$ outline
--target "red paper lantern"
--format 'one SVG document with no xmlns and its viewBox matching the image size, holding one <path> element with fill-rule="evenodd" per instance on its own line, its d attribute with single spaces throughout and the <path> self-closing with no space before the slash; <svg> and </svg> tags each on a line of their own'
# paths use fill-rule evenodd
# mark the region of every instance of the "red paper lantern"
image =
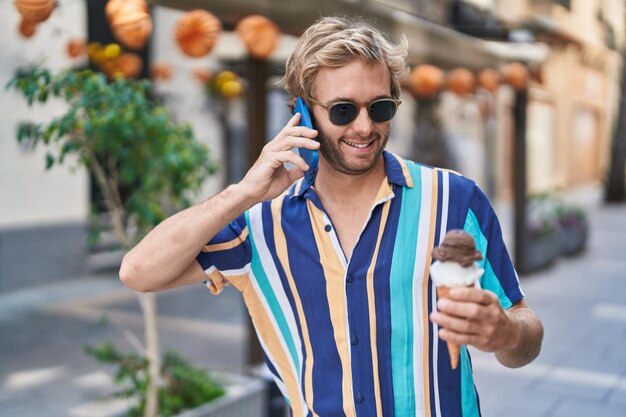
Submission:
<svg viewBox="0 0 626 417">
<path fill-rule="evenodd" d="M 170 64 L 166 63 L 159 63 L 152 65 L 150 72 L 153 79 L 161 80 L 166 81 L 172 79 L 172 69 Z"/>
<path fill-rule="evenodd" d="M 444 79 L 444 74 L 442 70 L 435 66 L 431 65 L 420 65 L 415 67 L 414 67 L 409 76 L 409 85 L 411 90 L 416 96 L 424 98 L 431 98 L 437 94 L 443 85 Z"/>
<path fill-rule="evenodd" d="M 183 53 L 191 57 L 200 57 L 206 55 L 213 49 L 221 29 L 221 23 L 217 17 L 205 10 L 194 10 L 183 15 L 178 22 L 175 29 L 175 38 Z"/>
<path fill-rule="evenodd" d="M 145 45 L 152 31 L 152 21 L 147 3 L 143 0 L 109 0 L 105 8 L 105 13 L 110 24 L 114 36 L 125 46 L 132 49 L 142 49 Z"/>
<path fill-rule="evenodd" d="M 135 78 L 140 75 L 143 65 L 142 59 L 139 55 L 132 53 L 122 53 L 117 60 L 116 66 L 117 71 L 125 78 Z"/>
<path fill-rule="evenodd" d="M 528 82 L 529 75 L 528 70 L 523 64 L 517 62 L 508 64 L 503 68 L 503 76 L 507 83 L 511 85 L 514 89 L 518 91 L 526 89 Z"/>
<path fill-rule="evenodd" d="M 254 57 L 260 59 L 266 59 L 276 48 L 281 33 L 275 23 L 263 16 L 257 15 L 253 15 L 242 19 L 237 25 L 235 29 L 237 33 L 244 43 L 249 53 Z"/>
<path fill-rule="evenodd" d="M 494 69 L 483 69 L 478 76 L 478 81 L 481 87 L 490 92 L 493 93 L 498 89 L 500 82 L 500 74 Z"/>
<path fill-rule="evenodd" d="M 86 43 L 84 39 L 75 38 L 68 41 L 67 48 L 67 53 L 71 58 L 75 58 L 85 53 L 87 49 Z"/>
<path fill-rule="evenodd" d="M 459 95 L 462 95 L 471 93 L 474 91 L 475 81 L 475 77 L 473 73 L 469 70 L 464 68 L 457 68 L 452 70 L 448 73 L 447 80 L 447 85 L 449 89 Z"/>
<path fill-rule="evenodd" d="M 29 20 L 22 19 L 19 26 L 19 31 L 22 36 L 26 38 L 29 38 L 33 36 L 36 31 L 36 27 L 37 23 Z"/>
<path fill-rule="evenodd" d="M 56 4 L 56 0 L 14 0 L 14 4 L 17 10 L 24 20 L 36 23 L 44 21 L 50 16 Z"/>
</svg>

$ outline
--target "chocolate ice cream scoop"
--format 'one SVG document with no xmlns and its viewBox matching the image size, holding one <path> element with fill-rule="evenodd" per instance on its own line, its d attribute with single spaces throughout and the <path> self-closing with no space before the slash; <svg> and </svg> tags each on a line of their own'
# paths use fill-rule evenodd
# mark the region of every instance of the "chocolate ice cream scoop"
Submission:
<svg viewBox="0 0 626 417">
<path fill-rule="evenodd" d="M 441 245 L 434 249 L 432 254 L 434 259 L 443 262 L 448 262 L 450 261 L 459 263 L 462 267 L 467 267 L 473 264 L 474 262 L 482 259 L 482 255 L 476 248 L 474 238 L 468 233 L 462 230 L 450 230 L 447 233 Z"/>
</svg>

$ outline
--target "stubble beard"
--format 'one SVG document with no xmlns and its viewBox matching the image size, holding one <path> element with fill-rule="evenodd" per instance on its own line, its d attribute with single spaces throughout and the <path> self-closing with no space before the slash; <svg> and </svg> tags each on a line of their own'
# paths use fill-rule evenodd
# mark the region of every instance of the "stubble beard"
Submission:
<svg viewBox="0 0 626 417">
<path fill-rule="evenodd" d="M 320 128 L 318 128 L 318 139 L 320 143 L 319 151 L 332 168 L 339 172 L 350 175 L 362 175 L 367 173 L 374 169 L 382 155 L 389 138 L 389 130 L 385 135 L 384 140 L 380 141 L 381 134 L 373 132 L 369 135 L 366 141 L 369 142 L 374 141 L 371 146 L 379 147 L 374 152 L 355 161 L 348 161 L 341 152 L 341 140 L 345 141 L 349 138 L 344 137 L 340 137 L 339 140 L 333 140 Z M 361 139 L 356 140 L 347 140 L 351 142 L 365 142 Z"/>
</svg>

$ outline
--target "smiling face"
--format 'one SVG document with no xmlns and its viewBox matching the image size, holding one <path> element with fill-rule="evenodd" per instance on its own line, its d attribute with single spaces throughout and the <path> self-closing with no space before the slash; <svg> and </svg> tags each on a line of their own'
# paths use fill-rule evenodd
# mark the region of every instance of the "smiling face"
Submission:
<svg viewBox="0 0 626 417">
<path fill-rule="evenodd" d="M 339 101 L 349 101 L 361 103 L 357 116 L 353 122 L 344 126 L 338 126 L 331 123 L 328 116 L 328 111 L 318 104 L 313 104 L 312 108 L 319 136 L 321 156 L 332 168 L 341 173 L 352 175 L 361 175 L 372 171 L 380 161 L 382 153 L 389 136 L 390 122 L 376 123 L 370 119 L 366 103 L 377 99 L 390 97 L 390 75 L 387 67 L 384 63 L 368 64 L 358 59 L 340 68 L 323 68 L 317 73 L 313 87 L 313 95 L 317 101 L 326 104 Z"/>
</svg>

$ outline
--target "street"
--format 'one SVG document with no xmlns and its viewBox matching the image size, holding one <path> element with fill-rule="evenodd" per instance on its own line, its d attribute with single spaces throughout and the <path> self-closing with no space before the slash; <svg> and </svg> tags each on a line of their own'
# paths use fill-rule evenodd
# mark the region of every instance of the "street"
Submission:
<svg viewBox="0 0 626 417">
<path fill-rule="evenodd" d="M 626 206 L 594 207 L 591 213 L 591 237 L 586 251 L 580 256 L 560 259 L 545 271 L 521 277 L 528 304 L 540 315 L 545 327 L 545 337 L 542 351 L 538 359 L 526 367 L 510 370 L 499 365 L 492 355 L 472 350 L 475 377 L 484 417 L 626 417 Z M 113 340 L 124 351 L 132 350 L 142 338 L 140 309 L 134 295 L 120 284 L 113 273 L 67 282 L 0 295 L 0 417 L 110 417 L 118 415 L 125 406 L 122 402 L 104 403 L 97 399 L 115 389 L 111 382 L 112 369 L 83 354 L 83 346 Z M 197 365 L 211 369 L 240 372 L 244 369 L 246 329 L 244 323 L 244 308 L 236 291 L 230 288 L 216 298 L 201 285 L 161 293 L 158 298 L 162 349 L 174 348 Z"/>
</svg>

